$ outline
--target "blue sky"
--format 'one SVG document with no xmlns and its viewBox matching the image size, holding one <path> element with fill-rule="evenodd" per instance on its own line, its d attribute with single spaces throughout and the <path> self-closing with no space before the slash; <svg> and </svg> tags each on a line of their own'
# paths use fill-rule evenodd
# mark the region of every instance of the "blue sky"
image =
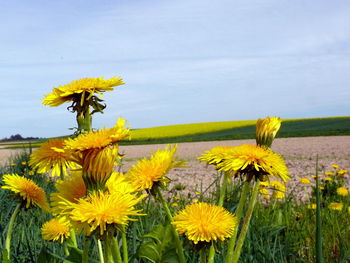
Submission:
<svg viewBox="0 0 350 263">
<path fill-rule="evenodd" d="M 285 118 L 348 116 L 350 103 L 350 1 L 308 0 L 264 0 L 175 0 L 71 1 L 15 1 L 2 1 L 0 22 L 1 42 L 0 70 L 1 84 L 0 111 L 1 120 L 0 139 L 19 132 L 24 136 L 50 137 L 70 134 L 69 128 L 75 126 L 75 116 L 66 110 L 68 103 L 55 108 L 41 105 L 41 99 L 55 87 L 83 77 L 103 77 L 122 76 L 126 84 L 118 87 L 112 92 L 106 92 L 104 96 L 107 107 L 104 114 L 95 114 L 93 124 L 94 128 L 111 127 L 119 116 L 126 118 L 132 128 L 137 128 L 186 123 L 253 119 L 269 116 L 278 116 Z"/>
</svg>

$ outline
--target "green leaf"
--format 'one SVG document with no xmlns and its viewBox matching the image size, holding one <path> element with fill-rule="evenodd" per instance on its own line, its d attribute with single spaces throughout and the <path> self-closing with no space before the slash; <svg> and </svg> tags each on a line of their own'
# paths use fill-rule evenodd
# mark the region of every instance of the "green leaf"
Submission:
<svg viewBox="0 0 350 263">
<path fill-rule="evenodd" d="M 138 251 L 138 257 L 147 259 L 154 263 L 179 263 L 178 257 L 176 251 L 176 245 L 174 241 L 174 238 L 172 230 L 172 225 L 169 224 L 164 226 L 160 225 L 156 226 L 152 231 L 144 235 L 144 239 L 152 239 L 143 242 Z"/>
</svg>

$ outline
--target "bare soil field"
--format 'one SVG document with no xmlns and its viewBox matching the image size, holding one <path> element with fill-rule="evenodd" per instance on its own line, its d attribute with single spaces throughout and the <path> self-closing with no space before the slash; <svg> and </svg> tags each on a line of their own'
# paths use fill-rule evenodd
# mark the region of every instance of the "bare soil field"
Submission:
<svg viewBox="0 0 350 263">
<path fill-rule="evenodd" d="M 318 156 L 319 162 L 319 168 L 323 171 L 332 171 L 331 164 L 338 164 L 341 168 L 350 171 L 350 136 L 328 136 L 326 137 L 285 138 L 275 139 L 272 148 L 275 152 L 283 156 L 288 167 L 291 179 L 287 184 L 288 189 L 293 189 L 298 183 L 301 177 L 310 176 L 315 174 L 316 160 L 316 156 Z M 184 193 L 193 192 L 199 189 L 201 184 L 204 190 L 213 180 L 213 175 L 216 173 L 212 166 L 206 167 L 206 163 L 201 163 L 196 159 L 207 150 L 219 145 L 237 146 L 246 143 L 255 144 L 255 140 L 233 140 L 231 141 L 217 141 L 205 142 L 179 143 L 177 154 L 180 159 L 186 160 L 188 168 L 175 168 L 169 173 L 169 177 L 172 181 L 170 187 L 176 184 L 181 184 L 186 186 Z M 162 144 L 144 145 L 120 146 L 120 152 L 125 154 L 124 161 L 125 165 L 120 170 L 125 171 L 140 158 L 147 157 L 158 149 L 164 149 L 166 145 Z M 6 150 L 0 148 L 0 164 L 6 164 L 6 158 L 13 154 L 17 153 L 21 150 Z"/>
</svg>

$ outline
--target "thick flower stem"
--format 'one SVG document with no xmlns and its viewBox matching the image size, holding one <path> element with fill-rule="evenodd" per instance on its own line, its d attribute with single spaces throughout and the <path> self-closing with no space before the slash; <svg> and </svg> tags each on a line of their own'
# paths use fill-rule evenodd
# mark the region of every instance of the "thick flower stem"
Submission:
<svg viewBox="0 0 350 263">
<path fill-rule="evenodd" d="M 8 229 L 5 242 L 5 249 L 7 252 L 8 260 L 10 260 L 10 252 L 11 240 L 14 223 L 17 216 L 20 211 L 21 207 L 21 203 L 19 203 L 16 207 L 11 217 L 9 222 Z"/>
<path fill-rule="evenodd" d="M 124 226 L 122 226 L 122 241 L 123 257 L 123 263 L 128 263 L 128 250 L 126 234 L 126 227 Z"/>
<path fill-rule="evenodd" d="M 115 263 L 121 263 L 123 262 L 121 256 L 119 246 L 116 238 L 112 237 L 106 242 L 109 242 L 111 246 L 111 250 L 114 262 Z"/>
<path fill-rule="evenodd" d="M 238 231 L 239 224 L 241 220 L 243 212 L 243 210 L 248 194 L 250 187 L 250 182 L 248 182 L 246 181 L 243 186 L 243 187 L 240 199 L 236 212 L 235 212 L 238 224 L 233 233 L 229 241 L 227 254 L 225 263 L 230 263 L 232 260 L 233 255 L 234 251 L 235 244 Z"/>
<path fill-rule="evenodd" d="M 237 263 L 239 259 L 242 247 L 249 227 L 250 221 L 255 205 L 257 197 L 259 190 L 260 181 L 258 180 L 257 180 L 253 189 L 252 195 L 250 199 L 247 213 L 241 230 L 234 253 L 233 258 L 233 263 Z"/>
<path fill-rule="evenodd" d="M 208 263 L 214 263 L 215 251 L 215 247 L 213 241 L 209 250 Z"/>
<path fill-rule="evenodd" d="M 88 263 L 89 255 L 89 248 L 91 241 L 90 237 L 85 237 L 83 249 L 82 259 L 82 263 Z"/>
<path fill-rule="evenodd" d="M 228 179 L 228 175 L 225 171 L 224 174 L 222 184 L 220 190 L 220 195 L 219 199 L 218 206 L 222 207 L 225 199 L 227 184 Z"/>
<path fill-rule="evenodd" d="M 184 254 L 182 243 L 179 237 L 178 233 L 174 227 L 173 225 L 171 228 L 174 236 L 178 254 L 179 260 L 180 263 L 185 263 L 186 261 Z M 156 187 L 156 191 L 157 195 L 160 200 L 162 204 L 168 219 L 171 222 L 169 223 L 173 222 L 173 218 L 171 214 L 170 210 L 162 195 L 160 189 L 159 191 L 159 187 Z"/>
</svg>

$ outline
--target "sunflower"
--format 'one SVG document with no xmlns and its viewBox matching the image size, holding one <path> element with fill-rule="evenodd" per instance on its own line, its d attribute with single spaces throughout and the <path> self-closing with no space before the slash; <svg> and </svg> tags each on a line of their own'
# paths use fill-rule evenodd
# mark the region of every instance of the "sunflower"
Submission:
<svg viewBox="0 0 350 263">
<path fill-rule="evenodd" d="M 209 165 L 210 164 L 217 165 L 225 160 L 225 156 L 230 150 L 234 148 L 233 146 L 216 146 L 210 150 L 205 152 L 202 156 L 197 159 L 200 161 L 205 162 Z"/>
<path fill-rule="evenodd" d="M 44 223 L 41 229 L 42 238 L 45 240 L 50 241 L 63 243 L 66 239 L 70 237 L 70 228 L 71 226 L 69 221 L 64 217 L 60 217 L 58 218 L 54 218 Z"/>
<path fill-rule="evenodd" d="M 273 176 L 279 178 L 285 182 L 290 179 L 288 175 L 288 170 L 282 158 L 267 147 L 262 147 L 255 145 L 243 144 L 243 145 L 235 147 L 225 154 L 225 160 L 218 165 L 220 171 L 231 172 L 234 176 L 239 175 L 243 175 L 247 176 L 247 179 L 250 180 L 254 177 L 261 181 L 265 181 L 266 176 Z"/>
<path fill-rule="evenodd" d="M 3 176 L 3 182 L 6 184 L 0 188 L 9 190 L 15 193 L 18 198 L 22 201 L 26 203 L 26 208 L 28 208 L 35 205 L 39 207 L 45 211 L 49 211 L 49 207 L 44 190 L 36 184 L 31 180 L 23 177 L 16 174 L 7 174 Z"/>
<path fill-rule="evenodd" d="M 149 159 L 144 158 L 140 160 L 127 171 L 126 176 L 126 180 L 130 182 L 133 187 L 139 191 L 147 189 L 152 189 L 153 185 L 157 183 L 161 183 L 165 184 L 167 180 L 165 176 L 172 168 L 177 167 L 184 167 L 184 161 L 176 161 L 175 156 L 177 146 L 171 147 L 168 145 L 165 150 L 159 150 L 152 154 Z"/>
<path fill-rule="evenodd" d="M 258 119 L 258 120 L 256 124 L 256 141 L 258 145 L 270 147 L 281 125 L 281 119 L 277 117 L 268 117 L 264 119 Z"/>
<path fill-rule="evenodd" d="M 42 99 L 44 105 L 48 105 L 52 107 L 58 106 L 66 102 L 72 101 L 76 101 L 82 104 L 85 99 L 91 99 L 92 95 L 96 93 L 100 94 L 106 91 L 112 91 L 115 89 L 112 87 L 124 84 L 121 77 L 115 77 L 106 80 L 101 77 L 99 78 L 84 78 L 70 82 L 69 84 L 64 85 L 53 88 L 52 93 L 45 95 L 45 99 Z"/>
<path fill-rule="evenodd" d="M 80 163 L 82 167 L 84 181 L 89 189 L 94 187 L 94 185 L 104 186 L 110 175 L 113 172 L 116 159 L 119 156 L 117 143 L 130 136 L 130 130 L 124 127 L 125 125 L 125 119 L 119 118 L 115 126 L 109 129 L 106 128 L 85 134 L 80 135 L 74 139 L 68 138 L 65 143 L 65 149 L 78 153 L 81 155 Z"/>
<path fill-rule="evenodd" d="M 134 206 L 140 202 L 146 195 L 137 196 L 129 193 L 117 192 L 110 193 L 101 191 L 94 191 L 85 198 L 79 199 L 77 203 L 71 203 L 71 210 L 69 213 L 70 220 L 78 227 L 84 231 L 86 235 L 90 236 L 94 232 L 102 236 L 107 229 L 117 229 L 119 225 L 127 225 L 129 221 L 137 221 L 129 216 L 141 216 L 141 210 L 137 210 Z"/>
<path fill-rule="evenodd" d="M 46 173 L 51 172 L 52 177 L 60 176 L 61 172 L 65 176 L 68 174 L 66 169 L 73 169 L 81 167 L 76 163 L 76 157 L 73 156 L 71 151 L 67 150 L 64 150 L 64 139 L 51 139 L 41 145 L 36 151 L 31 154 L 29 164 L 34 169 L 38 169 L 38 173 Z"/>
<path fill-rule="evenodd" d="M 237 221 L 236 217 L 225 209 L 221 207 L 214 205 L 200 202 L 188 205 L 175 216 L 172 223 L 175 227 L 179 234 L 185 234 L 189 240 L 193 241 L 196 245 L 199 242 L 207 242 L 219 240 L 223 241 L 231 236 L 234 230 L 237 226 Z"/>
<path fill-rule="evenodd" d="M 77 203 L 79 199 L 85 197 L 87 193 L 87 191 L 82 175 L 81 171 L 74 171 L 71 176 L 67 176 L 64 180 L 58 180 L 55 185 L 58 192 L 50 194 L 50 198 L 52 209 L 52 213 L 55 215 L 64 214 L 65 211 L 70 209 L 66 201 L 73 203 Z"/>
</svg>

